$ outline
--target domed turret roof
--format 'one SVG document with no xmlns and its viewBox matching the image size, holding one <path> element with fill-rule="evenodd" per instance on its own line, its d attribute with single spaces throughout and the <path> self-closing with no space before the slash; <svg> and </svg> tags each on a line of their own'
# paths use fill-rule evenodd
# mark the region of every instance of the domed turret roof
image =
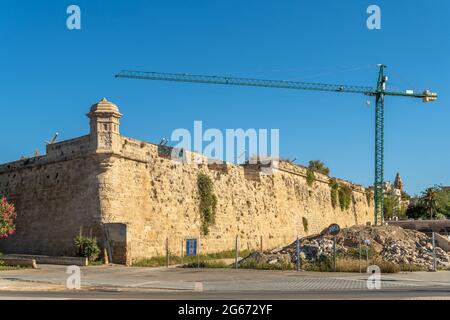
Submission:
<svg viewBox="0 0 450 320">
<path fill-rule="evenodd" d="M 98 102 L 92 105 L 89 114 L 100 113 L 115 113 L 119 115 L 120 115 L 119 109 L 117 105 L 109 101 L 105 98 L 103 98 Z"/>
</svg>

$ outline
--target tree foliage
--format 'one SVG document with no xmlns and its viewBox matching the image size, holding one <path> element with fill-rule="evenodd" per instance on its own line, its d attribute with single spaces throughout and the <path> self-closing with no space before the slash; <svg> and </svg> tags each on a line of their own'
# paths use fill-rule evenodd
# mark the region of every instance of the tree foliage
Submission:
<svg viewBox="0 0 450 320">
<path fill-rule="evenodd" d="M 330 169 L 327 167 L 325 165 L 322 161 L 318 160 L 311 160 L 310 162 L 309 160 L 309 164 L 308 168 L 316 172 L 317 172 L 321 173 L 325 175 L 329 175 L 330 173 Z"/>
<path fill-rule="evenodd" d="M 431 219 L 450 218 L 450 189 L 439 186 L 436 186 L 425 189 L 420 196 L 412 200 L 413 203 L 410 205 L 407 211 L 407 215 L 409 218 L 420 219 Z"/>
<path fill-rule="evenodd" d="M 384 217 L 387 218 L 393 218 L 395 215 L 396 217 L 396 207 L 397 209 L 399 205 L 398 198 L 392 195 L 385 195 L 384 198 Z"/>
</svg>

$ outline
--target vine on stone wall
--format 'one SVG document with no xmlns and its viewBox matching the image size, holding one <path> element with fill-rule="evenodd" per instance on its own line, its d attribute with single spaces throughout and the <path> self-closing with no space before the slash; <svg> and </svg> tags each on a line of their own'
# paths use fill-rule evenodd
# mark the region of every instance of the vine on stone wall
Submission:
<svg viewBox="0 0 450 320">
<path fill-rule="evenodd" d="M 340 184 L 338 192 L 339 197 L 339 201 L 341 210 L 345 210 L 349 209 L 352 199 L 352 190 L 349 186 L 342 184 Z"/>
<path fill-rule="evenodd" d="M 372 200 L 374 196 L 373 193 L 373 191 L 369 189 L 366 189 L 366 197 L 368 206 L 371 206 Z"/>
<path fill-rule="evenodd" d="M 214 192 L 213 187 L 213 183 L 210 177 L 204 173 L 199 173 L 197 177 L 197 184 L 200 197 L 200 202 L 199 206 L 201 219 L 202 223 L 201 230 L 203 235 L 209 235 L 209 227 L 215 223 L 215 219 L 217 202 L 217 198 Z"/>
<path fill-rule="evenodd" d="M 307 218 L 306 217 L 302 217 L 302 221 L 304 230 L 307 234 L 309 230 L 309 223 Z"/>
<path fill-rule="evenodd" d="M 311 187 L 312 187 L 315 180 L 315 175 L 313 170 L 309 169 L 307 169 L 307 173 L 306 177 L 307 185 Z"/>
<path fill-rule="evenodd" d="M 329 184 L 330 185 L 331 201 L 332 207 L 335 209 L 338 203 L 338 193 L 339 185 L 336 179 L 335 178 L 331 178 Z"/>
</svg>

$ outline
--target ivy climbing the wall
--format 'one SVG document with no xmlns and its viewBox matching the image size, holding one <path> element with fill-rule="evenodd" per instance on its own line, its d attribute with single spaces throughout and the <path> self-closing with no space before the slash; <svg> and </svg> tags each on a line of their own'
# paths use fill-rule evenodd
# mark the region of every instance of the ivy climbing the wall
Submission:
<svg viewBox="0 0 450 320">
<path fill-rule="evenodd" d="M 331 178 L 329 184 L 330 185 L 331 201 L 332 207 L 335 209 L 338 203 L 338 193 L 339 185 L 336 179 L 335 178 Z"/>
<path fill-rule="evenodd" d="M 346 185 L 340 183 L 338 191 L 339 198 L 339 202 L 341 210 L 345 210 L 349 209 L 352 199 L 352 191 L 350 187 Z"/>
<path fill-rule="evenodd" d="M 307 218 L 306 217 L 302 217 L 302 221 L 304 230 L 307 234 L 309 230 L 309 223 Z"/>
<path fill-rule="evenodd" d="M 369 189 L 367 189 L 366 192 L 366 197 L 368 206 L 371 206 L 372 201 L 374 196 L 373 195 L 373 191 Z"/>
<path fill-rule="evenodd" d="M 204 173 L 199 173 L 197 177 L 197 184 L 200 197 L 200 202 L 199 207 L 202 224 L 201 229 L 203 235 L 209 235 L 209 227 L 215 223 L 215 216 L 216 212 L 217 198 L 214 192 L 213 187 L 213 183 L 210 177 Z"/>
<path fill-rule="evenodd" d="M 314 171 L 308 168 L 307 170 L 306 181 L 308 186 L 312 187 L 315 180 L 315 176 Z"/>
</svg>

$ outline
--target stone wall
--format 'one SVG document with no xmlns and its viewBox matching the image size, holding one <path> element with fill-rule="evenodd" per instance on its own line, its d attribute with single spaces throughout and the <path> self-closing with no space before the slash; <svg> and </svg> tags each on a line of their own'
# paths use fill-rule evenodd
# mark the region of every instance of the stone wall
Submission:
<svg viewBox="0 0 450 320">
<path fill-rule="evenodd" d="M 332 223 L 337 223 L 344 227 L 373 221 L 373 207 L 367 203 L 365 189 L 359 186 L 353 186 L 352 204 L 348 210 L 342 211 L 338 205 L 336 209 L 331 206 L 331 196 L 328 177 L 317 173 L 316 180 L 310 188 L 306 181 L 306 168 L 282 162 L 278 171 L 273 175 L 266 175 L 252 169 L 234 165 L 180 164 L 165 158 L 158 157 L 157 146 L 122 137 L 122 148 L 118 154 L 108 159 L 108 169 L 101 178 L 103 188 L 99 194 L 105 221 L 126 223 L 131 244 L 129 248 L 129 260 L 165 254 L 167 237 L 169 242 L 169 250 L 175 254 L 180 254 L 184 238 L 200 238 L 200 251 L 210 252 L 234 249 L 235 237 L 239 237 L 240 249 L 260 249 L 262 240 L 262 248 L 271 248 L 287 244 L 297 237 L 319 232 Z M 199 197 L 197 187 L 197 175 L 201 171 L 210 176 L 214 184 L 214 191 L 218 198 L 216 222 L 211 228 L 208 236 L 200 235 L 201 223 L 199 211 Z M 305 231 L 304 220 L 309 225 Z"/>
<path fill-rule="evenodd" d="M 59 152 L 58 158 L 53 154 L 49 157 L 44 156 L 22 160 L 0 166 L 0 195 L 7 195 L 16 206 L 17 216 L 16 225 L 17 233 L 0 242 L 0 252 L 7 253 L 42 254 L 51 255 L 74 255 L 73 239 L 79 232 L 99 234 L 100 208 L 98 193 L 98 186 L 96 174 L 98 170 L 98 162 L 97 157 L 68 152 L 61 154 L 61 150 L 67 151 L 68 144 L 59 148 L 56 144 L 52 147 Z M 86 139 L 81 137 L 79 145 L 85 145 Z M 77 141 L 73 140 L 70 144 L 76 149 Z"/>
<path fill-rule="evenodd" d="M 372 221 L 373 208 L 368 204 L 364 188 L 353 185 L 353 202 L 348 211 L 332 207 L 328 177 L 318 174 L 312 188 L 306 184 L 306 168 L 281 162 L 278 170 L 272 175 L 266 175 L 253 168 L 229 164 L 221 165 L 208 165 L 205 157 L 203 164 L 181 164 L 158 156 L 157 146 L 121 136 L 120 150 L 111 154 L 95 153 L 89 146 L 87 137 L 76 139 L 53 145 L 48 149 L 49 156 L 26 159 L 0 166 L 0 194 L 10 195 L 18 210 L 17 234 L 0 242 L 0 250 L 4 252 L 58 255 L 74 255 L 73 238 L 81 232 L 96 235 L 102 248 L 105 244 L 102 224 L 121 223 L 126 225 L 126 246 L 118 260 L 129 263 L 135 259 L 165 254 L 167 238 L 171 253 L 180 254 L 182 241 L 186 238 L 200 238 L 200 250 L 205 253 L 232 249 L 238 235 L 240 249 L 271 248 L 287 244 L 297 237 L 319 232 L 331 223 L 337 223 L 344 227 Z M 214 191 L 218 198 L 216 221 L 208 236 L 200 235 L 199 197 L 197 187 L 197 175 L 200 171 L 209 174 L 214 184 Z M 188 152 L 187 157 L 194 158 L 194 154 Z"/>
<path fill-rule="evenodd" d="M 242 166 L 230 164 L 209 164 L 206 158 L 195 153 L 185 152 L 186 159 L 201 159 L 200 164 L 183 164 L 158 156 L 158 146 L 119 135 L 119 120 L 121 116 L 116 105 L 104 99 L 92 106 L 89 114 L 91 131 L 89 135 L 48 145 L 46 155 L 0 165 L 0 195 L 8 195 L 17 207 L 17 233 L 0 241 L 0 252 L 57 255 L 71 255 L 75 254 L 73 240 L 79 233 L 97 236 L 100 245 L 112 253 L 113 261 L 128 264 L 137 259 L 165 254 L 167 238 L 172 254 L 181 254 L 183 240 L 187 238 L 200 238 L 200 252 L 212 252 L 233 249 L 238 235 L 240 249 L 266 249 L 288 244 L 297 237 L 319 232 L 332 223 L 337 223 L 344 227 L 373 221 L 373 207 L 368 203 L 364 187 L 352 185 L 352 202 L 348 210 L 332 207 L 329 177 L 316 173 L 316 181 L 309 187 L 306 181 L 306 168 L 281 161 L 279 167 L 272 175 L 265 174 L 255 165 Z M 201 225 L 197 176 L 199 172 L 206 173 L 213 181 L 215 194 L 218 198 L 216 220 L 208 236 L 200 235 Z"/>
</svg>

